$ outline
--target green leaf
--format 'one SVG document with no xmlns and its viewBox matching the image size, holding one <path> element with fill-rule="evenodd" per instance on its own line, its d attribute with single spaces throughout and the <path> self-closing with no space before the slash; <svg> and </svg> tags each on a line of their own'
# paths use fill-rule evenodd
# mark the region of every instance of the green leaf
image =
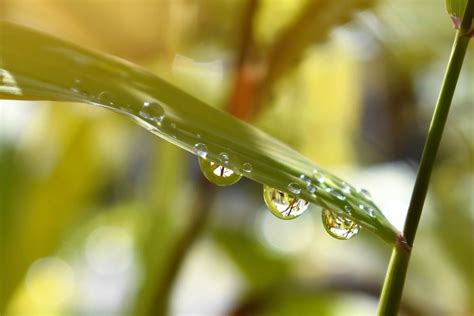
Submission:
<svg viewBox="0 0 474 316">
<path fill-rule="evenodd" d="M 460 19 L 462 19 L 467 4 L 467 0 L 446 0 L 446 7 L 448 12 L 452 17 L 456 17 Z"/>
<path fill-rule="evenodd" d="M 383 215 L 376 205 L 363 193 L 317 166 L 294 150 L 252 126 L 214 108 L 191 96 L 142 68 L 115 57 L 91 51 L 35 31 L 6 22 L 0 22 L 0 99 L 48 100 L 82 102 L 104 107 L 127 116 L 154 134 L 196 155 L 195 144 L 206 144 L 208 160 L 219 161 L 219 154 L 226 152 L 230 158 L 227 167 L 253 180 L 289 193 L 288 184 L 295 183 L 302 188 L 299 197 L 342 214 L 354 220 L 389 243 L 394 243 L 401 238 L 399 233 Z M 153 112 L 143 105 L 147 102 L 157 102 Z M 308 181 L 317 190 L 312 194 L 307 186 Z M 164 113 L 163 121 L 155 119 Z M 248 168 L 251 164 L 251 173 L 243 170 Z"/>
</svg>

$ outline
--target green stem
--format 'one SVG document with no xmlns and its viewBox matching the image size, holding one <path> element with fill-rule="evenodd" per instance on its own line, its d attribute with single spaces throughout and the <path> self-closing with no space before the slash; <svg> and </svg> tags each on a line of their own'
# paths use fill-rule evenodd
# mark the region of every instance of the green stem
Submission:
<svg viewBox="0 0 474 316">
<path fill-rule="evenodd" d="M 468 0 L 461 29 L 457 31 L 451 54 L 436 106 L 427 138 L 425 144 L 408 211 L 403 233 L 409 248 L 413 246 L 414 240 L 421 215 L 433 168 L 454 93 L 470 38 L 468 34 L 474 13 L 474 0 Z M 378 315 L 389 316 L 396 316 L 398 312 L 402 294 L 410 256 L 410 252 L 405 250 L 399 245 L 393 249 L 393 250 L 380 299 Z"/>
</svg>

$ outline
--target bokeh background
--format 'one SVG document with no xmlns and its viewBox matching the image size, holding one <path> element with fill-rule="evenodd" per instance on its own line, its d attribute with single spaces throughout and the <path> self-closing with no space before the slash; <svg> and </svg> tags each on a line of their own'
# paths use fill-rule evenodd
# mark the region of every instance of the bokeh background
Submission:
<svg viewBox="0 0 474 316">
<path fill-rule="evenodd" d="M 203 182 L 195 157 L 169 144 L 116 113 L 82 104 L 0 101 L 0 315 L 156 315 L 167 312 L 171 315 L 372 315 L 376 312 L 378 297 L 390 255 L 390 247 L 364 229 L 350 241 L 333 240 L 322 227 L 319 208 L 313 205 L 303 216 L 289 222 L 275 219 L 264 207 L 261 185 L 244 179 L 229 188 L 214 187 Z M 294 147 L 315 162 L 353 184 L 368 189 L 388 218 L 401 229 L 412 189 L 418 161 L 455 33 L 441 0 L 358 1 L 309 0 L 0 0 L 0 17 L 45 32 L 92 49 L 107 52 L 139 64 L 211 104 L 248 121 Z M 474 50 L 471 44 L 455 96 L 414 249 L 403 298 L 402 315 L 472 315 L 474 311 L 473 289 L 474 279 L 474 159 Z"/>
</svg>

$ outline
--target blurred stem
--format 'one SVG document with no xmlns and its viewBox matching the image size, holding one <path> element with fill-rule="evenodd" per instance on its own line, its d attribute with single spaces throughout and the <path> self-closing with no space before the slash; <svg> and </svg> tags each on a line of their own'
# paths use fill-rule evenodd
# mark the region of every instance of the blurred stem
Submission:
<svg viewBox="0 0 474 316">
<path fill-rule="evenodd" d="M 150 311 L 151 315 L 163 316 L 169 314 L 169 307 L 170 299 L 173 287 L 188 252 L 199 237 L 205 226 L 209 217 L 212 203 L 216 193 L 216 187 L 200 175 L 197 185 L 197 190 L 192 212 L 194 216 L 191 220 L 189 225 L 175 245 L 166 266 L 167 271 L 164 273 L 164 277 L 156 291 Z M 248 5 L 244 13 L 242 35 L 238 62 L 236 71 L 237 75 L 234 85 L 234 91 L 229 100 L 227 107 L 227 111 L 234 115 L 242 119 L 250 119 L 252 111 L 250 99 L 246 98 L 241 99 L 242 93 L 242 89 L 247 89 L 248 82 L 240 75 L 245 74 L 245 67 L 247 59 L 253 48 L 253 22 L 258 5 L 259 0 L 249 0 Z"/>
<path fill-rule="evenodd" d="M 470 38 L 469 33 L 472 19 L 474 15 L 474 0 L 468 0 L 461 28 L 457 31 L 451 54 L 431 123 L 428 135 L 425 144 L 406 219 L 404 229 L 404 235 L 410 248 L 413 246 L 414 240 L 428 189 L 430 178 L 448 115 L 450 107 L 461 69 Z M 404 285 L 410 256 L 410 252 L 404 250 L 398 246 L 393 249 L 392 255 L 386 276 L 380 300 L 379 306 L 378 315 L 388 316 L 397 315 L 399 308 Z"/>
<path fill-rule="evenodd" d="M 161 282 L 156 294 L 150 315 L 155 315 L 159 316 L 168 314 L 169 310 L 170 297 L 174 283 L 183 264 L 187 253 L 199 236 L 206 223 L 210 213 L 212 203 L 214 199 L 215 193 L 214 187 L 201 176 L 195 199 L 193 212 L 194 216 L 190 223 L 176 244 L 174 252 L 171 254 L 166 267 L 169 270 L 164 273 L 164 278 Z"/>
</svg>

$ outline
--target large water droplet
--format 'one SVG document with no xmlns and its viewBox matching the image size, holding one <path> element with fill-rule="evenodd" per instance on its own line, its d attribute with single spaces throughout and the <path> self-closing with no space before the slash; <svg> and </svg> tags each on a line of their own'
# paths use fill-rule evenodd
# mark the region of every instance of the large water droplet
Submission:
<svg viewBox="0 0 474 316">
<path fill-rule="evenodd" d="M 232 170 L 221 165 L 215 162 L 205 159 L 201 157 L 198 157 L 200 168 L 204 176 L 211 182 L 217 185 L 222 186 L 226 186 L 231 185 L 235 183 L 240 180 L 241 176 Z"/>
<path fill-rule="evenodd" d="M 327 232 L 333 237 L 337 239 L 343 240 L 347 240 L 351 238 L 357 234 L 360 230 L 360 226 L 350 219 L 346 217 L 340 215 L 328 209 L 322 209 L 322 218 L 323 224 Z"/>
<path fill-rule="evenodd" d="M 278 190 L 270 187 L 264 184 L 263 188 L 263 192 L 264 200 L 267 206 L 270 210 L 272 214 L 281 219 L 292 219 L 297 217 L 304 213 L 309 206 L 309 202 L 287 193 Z"/>
<path fill-rule="evenodd" d="M 195 154 L 199 156 L 199 157 L 206 158 L 207 154 L 207 146 L 205 144 L 201 143 L 196 143 L 194 146 L 194 150 Z"/>
<path fill-rule="evenodd" d="M 146 101 L 143 104 L 142 108 L 140 109 L 139 116 L 140 116 L 146 120 L 155 122 L 159 124 L 162 122 L 165 116 L 163 108 L 158 104 L 159 103 Z"/>
</svg>

